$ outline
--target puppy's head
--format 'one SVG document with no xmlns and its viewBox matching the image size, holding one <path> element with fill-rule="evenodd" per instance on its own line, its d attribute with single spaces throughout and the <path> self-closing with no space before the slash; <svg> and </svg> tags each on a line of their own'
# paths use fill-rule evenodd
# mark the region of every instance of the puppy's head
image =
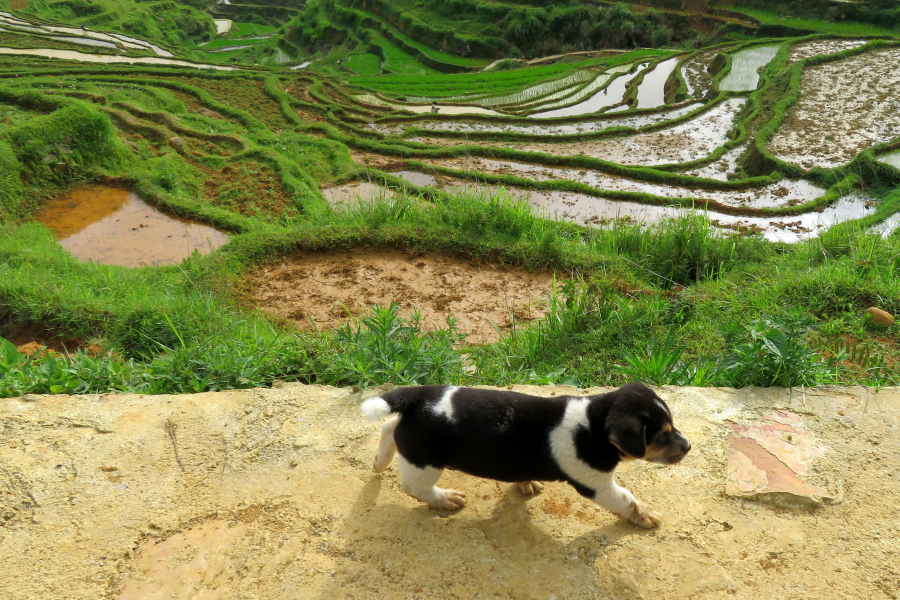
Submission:
<svg viewBox="0 0 900 600">
<path fill-rule="evenodd" d="M 691 445 L 685 436 L 674 428 L 671 413 L 666 404 L 652 390 L 640 383 L 630 383 L 612 393 L 616 396 L 606 418 L 605 431 L 609 441 L 619 450 L 621 458 L 641 459 L 666 464 L 675 464 L 681 461 L 691 449 Z"/>
</svg>

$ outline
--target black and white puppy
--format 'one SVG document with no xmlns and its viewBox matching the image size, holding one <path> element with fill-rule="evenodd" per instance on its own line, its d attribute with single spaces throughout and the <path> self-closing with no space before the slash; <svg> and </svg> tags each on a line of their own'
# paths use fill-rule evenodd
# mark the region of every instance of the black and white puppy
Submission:
<svg viewBox="0 0 900 600">
<path fill-rule="evenodd" d="M 461 492 L 435 486 L 446 467 L 481 477 L 516 483 L 526 495 L 541 491 L 540 481 L 567 481 L 582 495 L 636 525 L 652 529 L 662 522 L 659 514 L 616 483 L 612 472 L 621 460 L 640 459 L 666 464 L 678 464 L 691 448 L 689 441 L 674 428 L 669 408 L 654 392 L 641 383 L 630 383 L 612 392 L 588 397 L 539 397 L 513 392 L 441 386 L 401 387 L 381 396 L 366 400 L 361 407 L 364 416 L 373 422 L 395 414 L 383 424 L 380 445 L 374 464 L 376 472 L 385 469 L 399 451 L 399 474 L 402 491 L 439 509 L 454 510 L 464 507 L 467 497 Z"/>
</svg>

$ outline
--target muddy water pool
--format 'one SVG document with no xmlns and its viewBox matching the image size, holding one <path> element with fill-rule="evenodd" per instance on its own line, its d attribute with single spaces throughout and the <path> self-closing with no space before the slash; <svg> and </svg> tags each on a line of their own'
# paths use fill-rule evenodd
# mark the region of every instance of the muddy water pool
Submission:
<svg viewBox="0 0 900 600">
<path fill-rule="evenodd" d="M 738 52 L 732 57 L 732 69 L 719 85 L 719 89 L 723 91 L 751 91 L 757 88 L 759 80 L 758 69 L 768 64 L 774 57 L 780 47 L 780 43 L 752 48 Z"/>
<path fill-rule="evenodd" d="M 323 189 L 322 192 L 328 202 L 333 205 L 350 204 L 360 201 L 370 201 L 376 199 L 393 197 L 394 193 L 392 190 L 370 182 L 354 182 L 347 184 Z"/>
<path fill-rule="evenodd" d="M 198 222 L 169 216 L 152 207 L 126 188 L 106 185 L 88 185 L 50 201 L 34 214 L 35 219 L 52 230 L 61 246 L 81 260 L 104 264 L 131 267 L 177 264 L 192 254 L 195 250 L 205 254 L 227 242 L 228 235 L 216 229 Z"/>
</svg>

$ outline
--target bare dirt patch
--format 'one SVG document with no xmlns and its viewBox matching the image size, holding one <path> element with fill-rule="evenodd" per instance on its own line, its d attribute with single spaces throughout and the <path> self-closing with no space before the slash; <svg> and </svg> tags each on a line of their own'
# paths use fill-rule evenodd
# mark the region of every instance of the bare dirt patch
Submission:
<svg viewBox="0 0 900 600">
<path fill-rule="evenodd" d="M 466 334 L 468 343 L 483 343 L 495 340 L 499 337 L 492 323 L 502 330 L 512 327 L 511 312 L 519 322 L 544 316 L 545 300 L 551 292 L 552 274 L 435 255 L 420 255 L 398 252 L 361 249 L 330 254 L 306 253 L 293 256 L 279 263 L 261 267 L 247 276 L 245 285 L 256 305 L 264 311 L 292 321 L 303 328 L 334 329 L 351 319 L 348 310 L 357 315 L 373 304 L 387 305 L 394 301 L 400 305 L 402 313 L 409 314 L 416 308 L 421 311 L 426 329 L 444 326 L 447 316 L 457 317 L 459 330 Z"/>
<path fill-rule="evenodd" d="M 900 135 L 900 73 L 897 66 L 900 61 L 900 48 L 866 53 L 842 60 L 813 67 L 804 71 L 800 99 L 788 112 L 781 126 L 769 143 L 770 150 L 781 159 L 808 168 L 818 167 L 831 168 L 847 163 L 859 152 L 874 145 L 886 142 Z"/>
<path fill-rule="evenodd" d="M 432 510 L 400 491 L 395 467 L 376 475 L 370 466 L 378 445 L 379 427 L 362 419 L 357 408 L 363 397 L 353 390 L 289 384 L 282 388 L 177 396 L 63 396 L 2 400 L 0 413 L 0 599 L 166 599 L 265 598 L 273 600 L 394 599 L 444 600 L 489 598 L 590 600 L 685 599 L 885 599 L 900 596 L 898 553 L 900 390 L 890 388 L 868 396 L 863 388 L 817 388 L 791 397 L 785 389 L 753 390 L 660 388 L 694 450 L 673 468 L 636 461 L 621 467 L 618 482 L 663 513 L 663 525 L 653 532 L 629 526 L 576 493 L 568 484 L 550 482 L 538 496 L 526 499 L 515 486 L 447 471 L 440 485 L 466 491 L 469 505 L 454 514 Z M 809 464 L 809 482 L 833 492 L 833 502 L 801 506 L 728 493 L 735 425 L 766 430 L 756 437 L 775 455 L 790 456 L 797 435 L 766 418 L 785 410 L 803 414 L 803 433 L 827 451 Z M 517 392 L 582 394 L 571 388 L 516 387 Z"/>
</svg>

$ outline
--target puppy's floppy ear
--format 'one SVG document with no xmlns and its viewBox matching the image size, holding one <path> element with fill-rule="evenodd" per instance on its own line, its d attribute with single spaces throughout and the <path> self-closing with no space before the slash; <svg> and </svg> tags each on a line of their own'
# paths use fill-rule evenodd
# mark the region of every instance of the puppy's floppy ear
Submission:
<svg viewBox="0 0 900 600">
<path fill-rule="evenodd" d="M 634 458 L 643 458 L 646 453 L 646 441 L 645 437 L 646 423 L 644 418 L 637 414 L 618 414 L 608 420 L 606 431 L 609 441 L 622 452 Z"/>
</svg>

